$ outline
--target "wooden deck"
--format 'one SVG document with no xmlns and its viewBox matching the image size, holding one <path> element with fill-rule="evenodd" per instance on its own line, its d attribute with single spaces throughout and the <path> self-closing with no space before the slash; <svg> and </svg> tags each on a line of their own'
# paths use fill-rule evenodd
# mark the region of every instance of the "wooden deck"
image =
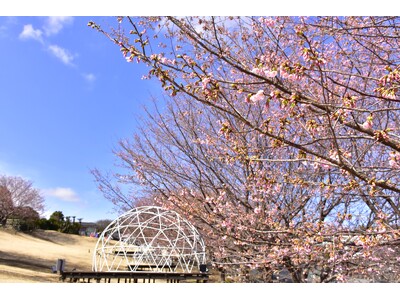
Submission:
<svg viewBox="0 0 400 300">
<path fill-rule="evenodd" d="M 71 271 L 69 272 L 60 272 L 60 281 L 79 282 L 85 282 L 89 283 L 94 282 L 98 283 L 102 282 L 109 283 L 131 283 L 146 282 L 150 283 L 158 282 L 177 283 L 182 282 L 193 282 L 202 283 L 208 282 L 209 277 L 209 273 L 186 273 L 164 272 L 92 272 Z"/>
</svg>

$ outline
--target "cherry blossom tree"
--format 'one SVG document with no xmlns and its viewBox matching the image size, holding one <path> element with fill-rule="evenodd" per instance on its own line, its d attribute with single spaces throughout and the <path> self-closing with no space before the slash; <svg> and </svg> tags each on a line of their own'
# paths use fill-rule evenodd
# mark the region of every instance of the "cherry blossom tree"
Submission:
<svg viewBox="0 0 400 300">
<path fill-rule="evenodd" d="M 44 199 L 39 190 L 33 187 L 33 183 L 30 181 L 17 176 L 0 175 L 0 211 L 1 223 L 4 225 L 9 217 L 14 215 L 20 218 L 30 218 L 37 217 L 37 213 L 41 213 L 44 208 Z"/>
<path fill-rule="evenodd" d="M 6 223 L 7 219 L 11 212 L 13 207 L 12 199 L 11 198 L 11 194 L 7 188 L 3 186 L 0 186 L 0 224 L 4 226 Z"/>
<path fill-rule="evenodd" d="M 136 176 L 158 195 L 157 199 L 162 205 L 175 208 L 197 223 L 212 244 L 212 255 L 216 265 L 220 267 L 226 264 L 263 268 L 268 272 L 284 267 L 288 269 L 294 281 L 303 282 L 311 274 L 318 274 L 318 281 L 347 280 L 350 275 L 399 278 L 399 259 L 389 259 L 399 248 L 400 191 L 399 186 L 400 150 L 399 125 L 399 17 L 242 17 L 118 18 L 118 27 L 107 32 L 93 22 L 88 23 L 116 43 L 127 61 L 147 64 L 149 71 L 145 78 L 156 78 L 175 104 L 166 115 L 159 114 L 151 120 L 142 136 L 130 141 L 122 141 L 119 156 L 133 172 L 123 178 L 129 183 Z"/>
</svg>

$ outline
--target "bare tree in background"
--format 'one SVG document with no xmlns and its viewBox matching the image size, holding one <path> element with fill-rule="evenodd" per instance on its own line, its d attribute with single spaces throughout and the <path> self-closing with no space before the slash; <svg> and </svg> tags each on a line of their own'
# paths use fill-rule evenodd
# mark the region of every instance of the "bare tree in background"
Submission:
<svg viewBox="0 0 400 300">
<path fill-rule="evenodd" d="M 8 217 L 13 209 L 13 205 L 11 197 L 11 194 L 7 188 L 3 186 L 0 186 L 0 224 L 4 226 L 6 223 Z"/>
<path fill-rule="evenodd" d="M 0 175 L 0 221 L 2 225 L 6 224 L 7 220 L 10 216 L 18 214 L 18 217 L 23 218 L 30 218 L 32 214 L 32 209 L 39 213 L 43 212 L 44 206 L 44 199 L 39 190 L 33 187 L 33 183 L 30 181 L 17 176 Z"/>
</svg>

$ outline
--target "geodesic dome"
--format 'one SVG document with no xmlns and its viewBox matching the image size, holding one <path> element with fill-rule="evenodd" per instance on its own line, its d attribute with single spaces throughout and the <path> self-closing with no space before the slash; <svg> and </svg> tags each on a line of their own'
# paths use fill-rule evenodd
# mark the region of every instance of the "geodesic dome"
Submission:
<svg viewBox="0 0 400 300">
<path fill-rule="evenodd" d="M 144 269 L 154 272 L 186 272 L 190 273 L 194 269 L 198 272 L 200 264 L 205 264 L 205 245 L 203 240 L 195 227 L 175 212 L 154 206 L 144 206 L 135 208 L 120 216 L 107 226 L 99 238 L 94 252 L 92 265 L 93 271 L 140 271 Z"/>
</svg>

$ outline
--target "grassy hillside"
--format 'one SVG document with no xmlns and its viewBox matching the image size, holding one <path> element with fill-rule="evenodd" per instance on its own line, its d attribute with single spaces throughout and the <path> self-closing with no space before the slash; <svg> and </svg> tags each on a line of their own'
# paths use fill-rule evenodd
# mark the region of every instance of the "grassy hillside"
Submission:
<svg viewBox="0 0 400 300">
<path fill-rule="evenodd" d="M 66 260 L 65 270 L 91 270 L 92 255 L 97 239 L 93 238 L 74 235 L 65 234 L 53 231 L 37 231 L 31 234 L 26 234 L 9 230 L 0 229 L 0 282 L 58 282 L 59 275 L 51 273 L 51 267 L 56 264 L 57 259 L 61 258 Z"/>
</svg>

